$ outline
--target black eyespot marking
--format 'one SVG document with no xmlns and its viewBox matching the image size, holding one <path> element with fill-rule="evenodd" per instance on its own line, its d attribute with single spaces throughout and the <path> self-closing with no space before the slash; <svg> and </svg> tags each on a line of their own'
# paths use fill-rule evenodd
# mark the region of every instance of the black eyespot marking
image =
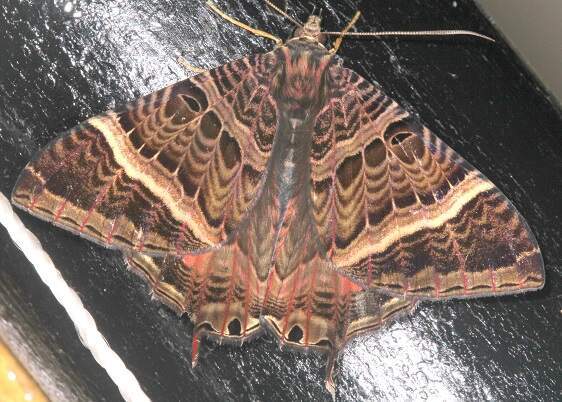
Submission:
<svg viewBox="0 0 562 402">
<path fill-rule="evenodd" d="M 236 318 L 233 318 L 228 325 L 228 330 L 230 335 L 239 336 L 241 333 L 241 325 L 240 321 Z"/>
<path fill-rule="evenodd" d="M 294 325 L 288 335 L 288 340 L 291 342 L 299 343 L 303 337 L 303 332 L 299 325 Z"/>
<path fill-rule="evenodd" d="M 211 139 L 215 139 L 221 131 L 222 125 L 221 121 L 213 111 L 209 111 L 203 115 L 200 125 L 201 131 L 205 137 Z"/>
</svg>

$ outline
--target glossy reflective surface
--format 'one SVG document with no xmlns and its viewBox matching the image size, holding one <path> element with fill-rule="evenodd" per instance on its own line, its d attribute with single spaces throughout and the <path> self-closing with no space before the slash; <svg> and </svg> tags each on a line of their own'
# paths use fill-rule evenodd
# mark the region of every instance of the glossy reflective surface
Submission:
<svg viewBox="0 0 562 402">
<path fill-rule="evenodd" d="M 497 184 L 525 216 L 536 235 L 546 260 L 547 284 L 543 291 L 522 296 L 422 304 L 412 316 L 403 318 L 380 332 L 353 341 L 339 359 L 338 398 L 342 400 L 404 399 L 555 400 L 562 390 L 562 339 L 561 230 L 558 221 L 562 215 L 562 118 L 540 87 L 501 41 L 496 45 L 458 38 L 452 39 L 345 41 L 340 54 L 346 64 L 371 81 L 377 80 L 392 98 L 419 114 L 423 122 Z M 19 172 L 34 153 L 58 133 L 93 115 L 178 80 L 188 74 L 174 60 L 181 53 L 193 64 L 209 68 L 246 54 L 271 49 L 272 45 L 223 22 L 197 2 L 139 1 L 26 2 L 6 0 L 0 6 L 0 190 L 8 196 Z M 27 226 L 38 235 L 64 276 L 81 295 L 109 342 L 125 361 L 152 400 L 180 400 L 188 397 L 204 400 L 330 400 L 323 386 L 324 356 L 281 352 L 271 336 L 239 347 L 207 343 L 201 353 L 200 366 L 191 370 L 191 324 L 149 298 L 144 282 L 125 270 L 120 256 L 21 213 Z M 57 400 L 115 400 L 120 394 L 80 344 L 72 326 L 28 264 L 0 228 L 0 331 L 44 376 L 38 380 L 49 394 L 57 391 Z M 470 1 L 365 1 L 360 6 L 364 16 L 357 25 L 361 30 L 464 28 L 498 36 Z M 289 34 L 290 25 L 270 13 L 257 1 L 216 2 L 236 17 L 283 37 Z M 358 6 L 352 1 L 331 2 L 325 7 L 326 28 L 332 31 L 342 27 Z M 294 11 L 303 19 L 309 12 L 297 6 Z"/>
</svg>

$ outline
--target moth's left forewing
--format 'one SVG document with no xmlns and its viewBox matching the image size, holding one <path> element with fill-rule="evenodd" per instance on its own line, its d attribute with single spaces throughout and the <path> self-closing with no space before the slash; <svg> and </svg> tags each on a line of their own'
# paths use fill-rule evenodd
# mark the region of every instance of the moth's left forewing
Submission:
<svg viewBox="0 0 562 402">
<path fill-rule="evenodd" d="M 54 140 L 25 167 L 12 193 L 12 202 L 17 206 L 47 221 L 105 246 L 160 255 L 201 251 L 222 244 L 237 227 L 258 197 L 265 175 L 278 121 L 275 103 L 269 91 L 269 76 L 277 61 L 274 52 L 269 52 L 234 61 L 145 96 L 119 109 L 91 118 Z"/>
<path fill-rule="evenodd" d="M 331 70 L 331 83 L 335 94 L 315 118 L 311 164 L 311 195 L 315 222 L 327 256 L 338 269 L 365 284 L 391 293 L 433 298 L 507 294 L 542 288 L 544 281 L 544 269 L 539 247 L 525 220 L 496 186 L 385 94 L 352 71 L 336 66 Z"/>
</svg>

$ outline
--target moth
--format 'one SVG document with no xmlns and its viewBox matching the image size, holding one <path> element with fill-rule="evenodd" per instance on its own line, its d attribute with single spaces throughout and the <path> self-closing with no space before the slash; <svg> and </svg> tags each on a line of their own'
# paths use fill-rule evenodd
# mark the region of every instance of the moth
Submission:
<svg viewBox="0 0 562 402">
<path fill-rule="evenodd" d="M 326 387 L 334 393 L 333 368 L 337 354 L 352 337 L 374 330 L 402 314 L 412 311 L 419 301 L 504 295 L 539 289 L 544 285 L 544 267 L 538 244 L 523 217 L 495 185 L 376 86 L 342 65 L 325 45 L 326 32 L 321 32 L 319 16 L 311 15 L 288 40 L 269 52 L 239 59 L 164 88 L 117 109 L 91 118 L 55 139 L 24 168 L 12 193 L 13 204 L 29 213 L 97 243 L 123 252 L 129 266 L 147 280 L 157 298 L 180 314 L 187 313 L 194 323 L 192 361 L 196 365 L 200 340 L 207 337 L 241 343 L 270 329 L 283 345 L 327 351 Z"/>
</svg>

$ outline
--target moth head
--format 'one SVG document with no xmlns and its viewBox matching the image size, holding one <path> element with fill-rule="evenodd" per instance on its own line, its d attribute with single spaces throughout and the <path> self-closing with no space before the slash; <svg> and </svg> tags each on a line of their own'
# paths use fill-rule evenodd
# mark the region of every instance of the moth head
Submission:
<svg viewBox="0 0 562 402">
<path fill-rule="evenodd" d="M 291 38 L 308 38 L 320 43 L 324 43 L 325 39 L 325 35 L 322 34 L 321 29 L 321 17 L 316 15 L 310 15 L 307 20 L 305 24 L 296 28 Z"/>
</svg>

